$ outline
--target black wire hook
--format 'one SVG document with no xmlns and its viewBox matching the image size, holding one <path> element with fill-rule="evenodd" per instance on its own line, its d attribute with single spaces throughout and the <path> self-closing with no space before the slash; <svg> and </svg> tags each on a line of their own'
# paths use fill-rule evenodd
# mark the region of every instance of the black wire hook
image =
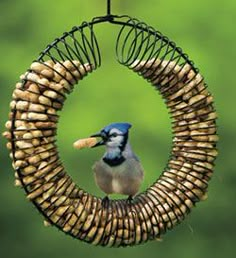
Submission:
<svg viewBox="0 0 236 258">
<path fill-rule="evenodd" d="M 107 0 L 107 16 L 111 16 L 111 0 Z"/>
</svg>

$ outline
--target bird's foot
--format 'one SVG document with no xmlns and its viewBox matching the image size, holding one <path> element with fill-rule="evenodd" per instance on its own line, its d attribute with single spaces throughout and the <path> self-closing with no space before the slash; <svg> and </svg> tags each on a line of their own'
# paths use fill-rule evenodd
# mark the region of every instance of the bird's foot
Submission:
<svg viewBox="0 0 236 258">
<path fill-rule="evenodd" d="M 102 200 L 102 206 L 105 207 L 109 205 L 109 201 L 110 201 L 108 196 L 105 196 Z"/>
<path fill-rule="evenodd" d="M 130 197 L 129 195 L 126 201 L 127 203 L 128 204 L 130 205 L 133 201 L 133 198 L 130 194 Z"/>
</svg>

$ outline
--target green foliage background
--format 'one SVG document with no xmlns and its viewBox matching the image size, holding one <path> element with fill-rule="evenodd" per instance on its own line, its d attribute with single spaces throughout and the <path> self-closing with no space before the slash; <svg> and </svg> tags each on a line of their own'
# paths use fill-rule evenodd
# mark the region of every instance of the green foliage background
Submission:
<svg viewBox="0 0 236 258">
<path fill-rule="evenodd" d="M 213 0 L 146 1 L 128 0 L 113 0 L 113 12 L 119 14 L 128 14 L 144 21 L 177 42 L 198 66 L 209 85 L 209 90 L 213 93 L 219 117 L 218 121 L 220 138 L 219 147 L 220 153 L 214 175 L 209 188 L 209 199 L 198 205 L 182 224 L 166 234 L 162 242 L 150 242 L 142 246 L 123 249 L 111 249 L 96 247 L 74 240 L 53 228 L 45 228 L 41 216 L 25 198 L 23 191 L 13 186 L 14 174 L 3 137 L 0 142 L 0 258 L 83 257 L 137 257 L 151 257 L 211 258 L 232 257 L 235 252 L 236 230 L 235 219 L 236 215 L 235 200 L 236 193 L 235 188 L 236 177 L 234 169 L 235 163 L 235 131 L 236 127 L 235 114 L 235 86 L 234 73 L 236 56 L 235 43 L 236 2 L 232 0 L 219 1 Z M 127 121 L 132 123 L 131 140 L 134 149 L 141 159 L 146 171 L 146 175 L 142 190 L 149 186 L 162 171 L 168 158 L 171 145 L 171 135 L 170 122 L 166 108 L 159 95 L 143 80 L 116 62 L 114 50 L 115 37 L 111 25 L 101 25 L 98 30 L 102 53 L 103 66 L 79 84 L 73 94 L 69 96 L 61 116 L 58 132 L 58 145 L 66 168 L 76 182 L 93 194 L 104 196 L 96 187 L 92 177 L 91 166 L 103 153 L 104 149 L 76 151 L 71 146 L 76 139 L 88 136 L 107 124 L 116 121 Z M 93 17 L 105 14 L 106 0 L 70 0 L 66 1 L 30 0 L 0 0 L 0 50 L 1 54 L 0 73 L 0 131 L 4 132 L 4 124 L 7 119 L 8 107 L 14 86 L 20 74 L 26 71 L 30 64 L 46 46 L 65 31 L 85 20 L 89 21 Z"/>
</svg>

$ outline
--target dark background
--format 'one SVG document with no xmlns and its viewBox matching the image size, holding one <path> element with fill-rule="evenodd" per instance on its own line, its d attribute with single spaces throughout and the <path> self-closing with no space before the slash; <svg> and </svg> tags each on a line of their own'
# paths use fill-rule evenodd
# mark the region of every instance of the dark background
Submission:
<svg viewBox="0 0 236 258">
<path fill-rule="evenodd" d="M 25 198 L 23 191 L 14 187 L 14 173 L 5 145 L 6 141 L 1 137 L 0 145 L 0 254 L 0 258 L 85 257 L 127 257 L 204 258 L 233 257 L 235 252 L 236 229 L 235 184 L 236 180 L 235 169 L 235 95 L 236 91 L 234 73 L 236 56 L 235 41 L 236 1 L 232 0 L 219 1 L 211 0 L 148 1 L 126 0 L 113 0 L 113 12 L 117 14 L 126 14 L 139 18 L 171 38 L 194 60 L 204 76 L 215 99 L 215 103 L 219 117 L 218 123 L 219 127 L 220 141 L 218 146 L 220 153 L 216 163 L 215 173 L 209 187 L 209 199 L 198 205 L 182 224 L 164 236 L 162 242 L 150 242 L 141 246 L 123 249 L 111 249 L 91 246 L 71 238 L 53 228 L 45 228 L 41 216 Z M 146 188 L 159 176 L 167 161 L 171 146 L 171 129 L 167 110 L 161 98 L 145 81 L 117 63 L 115 58 L 114 47 L 115 40 L 113 27 L 107 24 L 98 27 L 103 63 L 101 68 L 81 82 L 72 95 L 68 99 L 61 115 L 58 132 L 58 143 L 61 156 L 67 170 L 76 182 L 91 193 L 104 196 L 96 187 L 92 177 L 91 166 L 102 154 L 104 149 L 78 151 L 73 149 L 72 145 L 75 140 L 88 136 L 111 122 L 126 121 L 133 124 L 130 136 L 133 148 L 142 161 L 146 173 L 142 191 Z M 66 1 L 30 0 L 0 0 L 0 49 L 1 53 L 0 74 L 0 131 L 4 132 L 4 124 L 7 119 L 8 107 L 15 84 L 20 74 L 26 71 L 30 64 L 46 46 L 65 31 L 85 20 L 89 21 L 93 17 L 105 14 L 106 0 L 70 0 Z"/>
</svg>

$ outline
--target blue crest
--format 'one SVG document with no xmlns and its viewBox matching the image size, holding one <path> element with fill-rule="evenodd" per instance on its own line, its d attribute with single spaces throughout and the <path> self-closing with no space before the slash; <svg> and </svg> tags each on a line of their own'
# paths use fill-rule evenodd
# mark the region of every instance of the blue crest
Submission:
<svg viewBox="0 0 236 258">
<path fill-rule="evenodd" d="M 118 129 L 119 130 L 123 133 L 126 134 L 131 127 L 132 125 L 128 123 L 113 123 L 109 125 L 105 127 L 104 127 L 102 131 L 106 132 L 104 133 L 109 133 L 110 130 L 114 128 Z"/>
</svg>

